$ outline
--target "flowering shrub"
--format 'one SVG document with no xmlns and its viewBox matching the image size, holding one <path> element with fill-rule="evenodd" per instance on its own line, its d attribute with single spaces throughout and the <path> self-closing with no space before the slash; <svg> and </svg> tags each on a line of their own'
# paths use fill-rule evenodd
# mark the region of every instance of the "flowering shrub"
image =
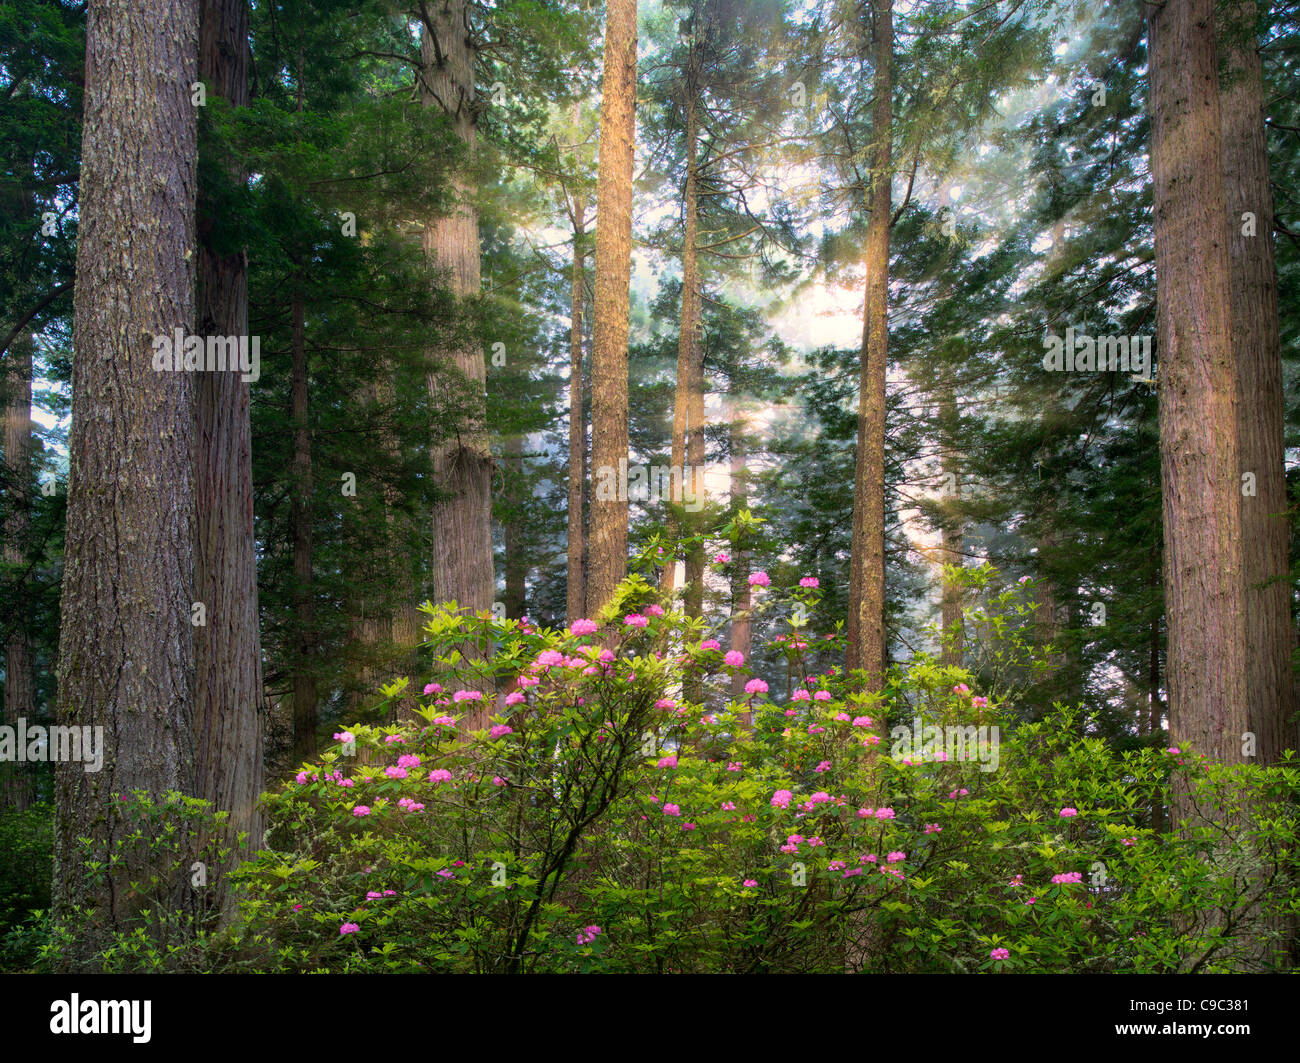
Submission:
<svg viewBox="0 0 1300 1063">
<path fill-rule="evenodd" d="M 237 871 L 239 910 L 203 947 L 211 969 L 266 971 L 664 972 L 1244 970 L 1282 965 L 1272 948 L 1286 919 L 1300 913 L 1294 858 L 1300 773 L 1293 762 L 1274 768 L 1210 766 L 1188 753 L 1146 749 L 1117 752 L 1089 734 L 1088 721 L 1064 706 L 1029 724 L 996 687 L 978 695 L 979 677 L 921 656 L 894 671 L 883 693 L 866 693 L 840 672 L 808 676 L 784 697 L 756 675 L 734 701 L 731 676 L 750 674 L 743 658 L 632 576 L 606 614 L 559 631 L 428 607 L 427 638 L 440 670 L 409 721 L 385 726 L 350 725 L 333 748 L 266 799 L 270 846 Z M 1171 795 L 1234 812 L 1232 837 L 1210 824 L 1164 835 L 1152 827 Z M 920 724 L 941 734 L 990 734 L 996 758 L 977 744 L 898 746 Z M 478 691 L 496 688 L 492 719 L 473 731 L 465 725 Z"/>
</svg>

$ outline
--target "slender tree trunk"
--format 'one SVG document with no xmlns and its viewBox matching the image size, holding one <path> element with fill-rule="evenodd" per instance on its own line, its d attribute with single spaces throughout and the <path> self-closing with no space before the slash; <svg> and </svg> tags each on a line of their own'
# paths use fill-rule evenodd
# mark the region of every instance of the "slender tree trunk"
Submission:
<svg viewBox="0 0 1300 1063">
<path fill-rule="evenodd" d="M 486 367 L 482 350 L 472 345 L 451 354 L 450 366 L 462 376 L 465 385 L 454 430 L 434 448 L 435 483 L 446 497 L 434 506 L 434 589 L 439 601 L 456 601 L 461 608 L 475 613 L 491 609 L 495 586 L 491 523 L 492 460 L 486 424 Z M 433 24 L 425 26 L 422 42 L 421 98 L 424 106 L 441 108 L 473 160 L 478 106 L 475 99 L 474 69 L 477 55 L 469 24 L 469 4 L 464 0 L 438 0 L 427 7 Z M 480 287 L 480 253 L 477 210 L 472 179 L 462 174 L 452 181 L 459 202 L 449 215 L 429 220 L 424 232 L 424 248 L 440 268 L 448 269 L 453 292 L 461 299 L 476 297 Z M 430 370 L 430 393 L 445 402 L 443 373 Z"/>
<path fill-rule="evenodd" d="M 518 618 L 525 615 L 527 562 L 525 552 L 525 537 L 522 526 L 522 507 L 527 503 L 523 491 L 524 462 L 523 455 L 523 435 L 513 432 L 505 442 L 505 471 L 507 478 L 505 490 L 510 516 L 504 528 L 505 562 L 505 594 L 504 605 L 507 618 Z"/>
<path fill-rule="evenodd" d="M 290 520 L 293 547 L 294 603 L 297 649 L 293 678 L 294 755 L 299 761 L 314 756 L 317 750 L 317 698 L 315 649 L 312 526 L 313 504 L 311 436 L 309 422 L 309 369 L 305 337 L 305 308 L 301 294 L 295 290 L 291 304 L 292 336 L 291 420 L 294 432 L 293 461 L 293 483 Z"/>
<path fill-rule="evenodd" d="M 694 443 L 693 401 L 699 345 L 700 287 L 697 245 L 698 222 L 697 147 L 698 138 L 696 72 L 695 52 L 693 48 L 688 64 L 685 88 L 685 144 L 686 174 L 683 200 L 684 230 L 682 253 L 682 283 L 679 322 L 679 337 L 671 447 L 671 467 L 674 475 L 680 475 L 684 492 L 693 492 L 696 487 L 691 467 L 692 480 L 687 482 L 688 454 L 688 435 Z M 673 507 L 682 503 L 683 499 L 673 499 L 668 511 L 667 532 L 674 542 L 690 522 L 679 517 L 679 511 Z M 674 593 L 678 555 L 676 551 L 664 569 L 660 589 L 667 594 Z"/>
<path fill-rule="evenodd" d="M 196 167 L 196 118 L 189 89 L 198 76 L 199 0 L 91 0 L 87 11 L 86 74 L 74 319 L 75 348 L 66 548 L 58 668 L 60 725 L 103 728 L 103 769 L 88 773 L 80 762 L 57 763 L 53 912 L 56 923 L 75 920 L 74 943 L 57 958 L 60 968 L 81 969 L 141 902 L 128 884 L 150 874 L 150 855 L 130 846 L 123 864 L 103 878 L 87 876 L 79 839 L 89 839 L 90 857 L 103 862 L 126 831 L 117 795 L 133 790 L 195 792 L 192 707 L 195 668 L 193 630 L 195 513 L 194 466 L 194 380 L 188 372 L 156 371 L 154 339 L 193 328 Z M 176 883 L 177 904 L 188 884 Z"/>
<path fill-rule="evenodd" d="M 941 661 L 944 665 L 961 667 L 964 659 L 964 634 L 962 589 L 956 582 L 944 578 L 941 595 L 941 614 L 942 646 Z M 959 523 L 954 520 L 941 528 L 941 556 L 944 564 L 958 566 L 963 565 L 963 532 Z"/>
<path fill-rule="evenodd" d="M 11 565 L 22 566 L 26 559 L 30 508 L 31 504 L 32 450 L 31 418 L 33 343 L 29 334 L 23 333 L 10 343 L 4 382 L 4 480 L 8 485 L 3 526 L 0 530 L 4 561 Z M 5 688 L 2 720 L 6 725 L 15 726 L 20 718 L 35 724 L 35 690 L 32 645 L 26 630 L 16 619 L 5 647 Z M 3 789 L 0 793 L 0 807 L 14 809 L 28 808 L 34 797 L 33 778 L 25 764 L 7 762 L 0 766 Z"/>
<path fill-rule="evenodd" d="M 885 575 L 884 555 L 885 485 L 884 452 L 886 417 L 886 366 L 888 354 L 888 303 L 892 160 L 892 65 L 893 39 L 892 0 L 872 0 L 874 81 L 871 177 L 865 266 L 866 277 L 851 559 L 849 606 L 846 629 L 848 670 L 862 669 L 866 674 L 866 688 L 875 691 L 881 687 L 885 665 L 884 645 Z"/>
<path fill-rule="evenodd" d="M 199 373 L 196 382 L 197 415 L 195 473 L 197 524 L 195 598 L 207 606 L 207 625 L 197 628 L 194 714 L 196 777 L 198 794 L 229 813 L 230 843 L 245 831 L 245 855 L 259 847 L 264 826 L 256 804 L 263 788 L 263 706 L 252 488 L 250 386 L 235 372 Z M 222 219 L 199 217 L 201 241 L 198 258 L 198 334 L 244 337 L 248 336 L 247 264 L 244 249 L 222 256 L 213 244 Z M 248 9 L 245 0 L 201 0 L 199 75 L 212 92 L 239 108 L 248 104 Z"/>
<path fill-rule="evenodd" d="M 941 661 L 944 665 L 961 667 L 964 657 L 963 595 L 961 586 L 951 579 L 943 578 L 941 594 L 941 628 L 942 640 Z M 960 484 L 961 470 L 954 456 L 950 453 L 944 460 L 944 472 L 952 474 L 955 486 L 952 498 L 945 504 L 942 516 L 940 554 L 943 563 L 952 566 L 963 566 L 963 531 L 957 503 L 960 498 Z M 948 431 L 954 431 L 958 420 L 955 394 L 950 384 L 946 384 L 941 397 L 941 418 Z"/>
<path fill-rule="evenodd" d="M 730 649 L 741 652 L 749 659 L 752 646 L 752 588 L 748 581 L 748 552 L 738 547 L 733 558 L 731 582 L 732 612 Z M 748 507 L 747 443 L 744 424 L 737 419 L 738 409 L 733 405 L 729 430 L 730 438 L 730 490 L 733 514 Z M 739 700 L 745 697 L 746 677 L 738 672 L 731 677 L 731 691 L 733 699 Z M 746 729 L 752 728 L 752 712 L 747 710 L 741 714 L 742 726 Z"/>
<path fill-rule="evenodd" d="M 637 0 L 607 0 L 597 199 L 598 223 L 596 246 L 593 351 L 592 469 L 598 481 L 591 504 L 591 535 L 589 559 L 588 611 L 597 613 L 610 603 L 626 571 L 628 534 L 628 504 L 625 491 L 618 491 L 615 498 L 602 497 L 599 479 L 619 476 L 620 462 L 628 459 L 628 351 L 633 151 L 634 145 L 637 54 Z"/>
<path fill-rule="evenodd" d="M 1229 239 L 1212 0 L 1186 0 L 1150 10 L 1152 148 L 1160 367 L 1160 426 L 1165 553 L 1164 576 L 1169 630 L 1167 671 L 1171 739 L 1222 762 L 1241 761 L 1241 736 L 1249 727 L 1246 709 L 1247 658 L 1241 530 L 1241 472 L 1236 369 L 1232 346 Z"/>
<path fill-rule="evenodd" d="M 1232 348 L 1236 355 L 1241 471 L 1255 476 L 1255 493 L 1242 492 L 1240 503 L 1246 625 L 1248 730 L 1257 735 L 1257 763 L 1277 763 L 1284 749 L 1297 747 L 1291 697 L 1288 525 L 1283 438 L 1284 405 L 1278 311 L 1277 279 L 1273 251 L 1273 209 L 1264 121 L 1261 65 L 1255 33 L 1255 0 L 1239 0 L 1229 8 L 1227 32 L 1221 37 L 1229 76 L 1222 87 L 1223 157 L 1229 224 Z M 1253 230 L 1244 216 L 1253 215 Z"/>
<path fill-rule="evenodd" d="M 574 251 L 572 272 L 569 404 L 569 464 L 567 542 L 567 617 L 570 623 L 585 616 L 587 602 L 586 573 L 586 525 L 585 521 L 586 449 L 587 426 L 584 409 L 583 368 L 583 319 L 585 276 L 585 203 L 575 195 L 573 205 Z"/>
</svg>

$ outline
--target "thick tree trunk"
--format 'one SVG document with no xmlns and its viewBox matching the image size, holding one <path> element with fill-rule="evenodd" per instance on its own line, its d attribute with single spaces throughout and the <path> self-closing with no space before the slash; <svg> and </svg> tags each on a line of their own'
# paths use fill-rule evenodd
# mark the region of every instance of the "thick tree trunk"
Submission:
<svg viewBox="0 0 1300 1063">
<path fill-rule="evenodd" d="M 885 666 L 885 577 L 884 554 L 885 485 L 884 452 L 886 413 L 886 365 L 888 354 L 888 307 L 892 158 L 892 63 L 893 41 L 892 0 L 872 0 L 874 81 L 871 175 L 865 268 L 866 277 L 848 615 L 846 627 L 848 670 L 861 669 L 866 673 L 866 689 L 880 689 Z"/>
<path fill-rule="evenodd" d="M 195 598 L 207 607 L 207 624 L 195 631 L 196 668 L 194 714 L 197 794 L 229 813 L 230 842 L 246 831 L 245 854 L 259 847 L 264 827 L 256 806 L 263 787 L 263 706 L 252 488 L 250 386 L 235 372 L 198 373 L 196 384 L 195 480 L 197 523 Z M 199 217 L 201 241 L 198 258 L 198 334 L 243 337 L 248 335 L 247 263 L 244 250 L 222 256 L 214 245 L 222 219 Z M 199 70 L 210 91 L 238 107 L 248 104 L 248 10 L 245 0 L 201 0 Z"/>
<path fill-rule="evenodd" d="M 632 185 L 636 87 L 637 49 L 636 0 L 607 0 L 597 199 L 598 223 L 596 246 L 593 354 L 592 476 L 618 476 L 620 462 L 628 459 L 628 352 Z M 628 504 L 624 490 L 615 499 L 601 498 L 599 489 L 592 495 L 589 561 L 588 612 L 598 612 L 609 604 L 626 572 L 628 533 Z"/>
<path fill-rule="evenodd" d="M 293 549 L 294 609 L 296 632 L 296 656 L 293 675 L 294 755 L 299 761 L 315 756 L 317 749 L 317 696 L 315 651 L 312 530 L 313 504 L 311 436 L 309 422 L 309 369 L 305 337 L 305 309 L 301 294 L 295 292 L 291 303 L 292 337 L 291 421 L 294 432 L 293 459 L 293 483 L 290 518 Z"/>
<path fill-rule="evenodd" d="M 572 273 L 569 402 L 569 469 L 567 511 L 567 591 L 566 614 L 570 623 L 585 616 L 587 594 L 586 581 L 586 531 L 585 514 L 587 469 L 586 456 L 587 429 L 584 406 L 582 337 L 585 277 L 585 249 L 583 245 L 585 230 L 585 204 L 575 195 L 573 207 L 574 251 Z"/>
<path fill-rule="evenodd" d="M 26 559 L 29 521 L 32 447 L 31 418 L 33 344 L 29 334 L 23 333 L 10 343 L 4 378 L 4 481 L 8 486 L 3 525 L 0 532 L 5 562 L 20 567 Z M 5 646 L 5 683 L 2 723 L 15 727 L 20 718 L 35 724 L 35 696 L 34 667 L 31 639 L 15 617 L 12 631 Z M 7 762 L 1 765 L 0 808 L 26 809 L 34 798 L 33 779 L 26 764 Z"/>
<path fill-rule="evenodd" d="M 1172 741 L 1224 762 L 1241 761 L 1241 735 L 1250 727 L 1246 707 L 1247 654 L 1241 531 L 1241 476 L 1236 369 L 1232 346 L 1229 240 L 1212 0 L 1186 0 L 1150 10 L 1152 150 L 1159 337 L 1160 417 L 1165 554 L 1164 575 L 1169 630 L 1167 676 Z"/>
<path fill-rule="evenodd" d="M 1248 730 L 1257 735 L 1257 763 L 1277 763 L 1284 749 L 1296 747 L 1295 724 L 1291 721 L 1292 695 L 1287 502 L 1283 440 L 1284 407 L 1276 273 L 1273 248 L 1273 208 L 1264 122 L 1261 62 L 1256 48 L 1254 0 L 1240 0 L 1229 9 L 1227 32 L 1221 38 L 1228 74 L 1220 95 L 1223 124 L 1223 163 L 1229 223 L 1232 347 L 1237 359 L 1238 417 L 1240 428 L 1240 471 L 1255 475 L 1255 494 L 1243 493 L 1240 500 L 1246 625 Z M 1255 228 L 1250 231 L 1242 217 L 1253 214 Z"/>
<path fill-rule="evenodd" d="M 117 796 L 133 789 L 194 793 L 193 722 L 194 666 L 194 380 L 188 372 L 155 371 L 153 339 L 194 327 L 196 119 L 189 88 L 197 78 L 199 0 L 91 0 L 87 10 L 86 75 L 74 320 L 75 348 L 66 549 L 58 668 L 60 725 L 103 728 L 104 762 L 101 771 L 88 773 L 80 762 L 57 763 L 53 904 L 55 921 L 75 920 L 75 945 L 59 955 L 60 967 L 81 969 L 143 899 L 128 884 L 150 874 L 148 854 L 132 847 L 123 866 L 101 879 L 86 876 L 79 838 L 89 839 L 91 858 L 104 861 L 126 830 Z M 176 884 L 177 903 L 189 882 Z"/>
<path fill-rule="evenodd" d="M 434 506 L 434 588 L 438 601 L 456 601 L 461 608 L 474 613 L 491 609 L 495 586 L 491 523 L 491 489 L 492 461 L 486 422 L 486 367 L 482 350 L 473 345 L 452 353 L 449 366 L 463 376 L 465 388 L 454 430 L 433 449 L 435 484 L 445 497 Z M 472 38 L 467 0 L 443 0 L 427 6 L 433 24 L 425 26 L 422 42 L 421 96 L 424 107 L 437 107 L 446 114 L 472 161 L 476 140 L 475 65 L 477 54 Z M 424 231 L 424 249 L 449 275 L 452 291 L 461 298 L 477 296 L 480 286 L 480 247 L 473 181 L 461 174 L 452 182 L 459 201 L 449 215 L 429 220 Z M 428 377 L 431 394 L 437 399 L 445 385 L 440 379 L 446 368 L 440 364 Z"/>
</svg>

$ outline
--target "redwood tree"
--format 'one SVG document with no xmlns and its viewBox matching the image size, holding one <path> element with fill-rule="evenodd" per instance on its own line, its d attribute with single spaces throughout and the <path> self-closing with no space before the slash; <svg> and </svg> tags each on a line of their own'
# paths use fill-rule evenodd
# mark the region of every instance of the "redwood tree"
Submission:
<svg viewBox="0 0 1300 1063">
<path fill-rule="evenodd" d="M 1185 0 L 1150 9 L 1151 166 L 1154 183 L 1154 235 L 1158 293 L 1159 408 L 1165 548 L 1164 580 L 1168 627 L 1167 675 L 1171 738 L 1217 760 L 1240 761 L 1242 734 L 1248 729 L 1245 593 L 1242 558 L 1241 479 L 1236 368 L 1232 343 L 1229 227 L 1223 170 L 1223 140 L 1212 0 Z"/>
<path fill-rule="evenodd" d="M 59 718 L 63 725 L 102 727 L 106 749 L 101 772 L 86 772 L 81 762 L 57 764 L 53 912 L 56 921 L 75 921 L 75 944 L 61 955 L 60 964 L 76 968 L 131 911 L 130 881 L 141 871 L 136 852 L 107 877 L 88 876 L 79 840 L 88 839 L 91 857 L 103 861 L 125 829 L 116 795 L 130 790 L 195 792 L 192 719 L 195 661 L 191 606 L 194 601 L 194 383 L 190 374 L 153 369 L 153 338 L 194 326 L 196 118 L 190 90 L 198 75 L 199 0 L 90 0 L 87 13 L 86 78 L 74 319 L 74 367 L 66 548 L 59 655 Z"/>
<path fill-rule="evenodd" d="M 628 343 L 631 261 L 631 219 L 637 55 L 636 0 L 607 0 L 597 196 L 597 223 L 592 364 L 593 386 L 592 475 L 598 477 L 601 469 L 618 470 L 620 461 L 628 459 Z M 588 613 L 599 611 L 609 603 L 626 571 L 628 532 L 628 503 L 624 492 L 624 497 L 611 500 L 592 496 L 588 600 Z"/>
</svg>

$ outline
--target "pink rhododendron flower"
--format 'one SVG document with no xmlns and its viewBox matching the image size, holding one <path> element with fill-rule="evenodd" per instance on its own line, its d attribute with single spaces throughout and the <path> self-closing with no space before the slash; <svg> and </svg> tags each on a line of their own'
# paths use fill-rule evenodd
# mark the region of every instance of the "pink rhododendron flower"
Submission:
<svg viewBox="0 0 1300 1063">
<path fill-rule="evenodd" d="M 429 782 L 440 782 L 449 781 L 452 777 L 451 771 L 440 768 L 431 771 L 427 777 Z"/>
<path fill-rule="evenodd" d="M 525 695 L 520 691 L 512 691 L 505 697 L 505 705 L 514 705 L 525 701 Z"/>
<path fill-rule="evenodd" d="M 825 728 L 815 724 L 809 724 L 807 733 L 812 734 L 823 733 L 825 732 Z"/>
<path fill-rule="evenodd" d="M 635 613 L 624 616 L 624 625 L 642 628 L 648 626 L 648 617 Z"/>
<path fill-rule="evenodd" d="M 386 777 L 394 779 L 405 779 L 409 774 L 405 768 L 397 766 L 390 766 L 385 768 L 385 773 Z"/>
<path fill-rule="evenodd" d="M 873 726 L 873 722 L 871 718 L 866 716 L 859 716 L 852 719 L 852 726 L 857 727 L 869 727 Z"/>
<path fill-rule="evenodd" d="M 829 761 L 823 760 L 814 768 L 814 773 L 821 773 L 830 770 L 831 766 Z"/>
<path fill-rule="evenodd" d="M 813 805 L 824 803 L 828 803 L 832 800 L 827 792 L 819 791 L 812 794 L 809 799 L 809 803 Z M 830 762 L 822 762 L 828 765 Z"/>
<path fill-rule="evenodd" d="M 521 675 L 517 680 L 518 687 L 527 688 L 537 685 L 540 681 L 539 677 L 527 675 Z"/>
<path fill-rule="evenodd" d="M 741 771 L 743 767 L 742 762 L 729 762 L 726 770 L 732 772 Z"/>
<path fill-rule="evenodd" d="M 345 935 L 359 932 L 360 928 L 359 924 L 346 922 L 340 926 L 339 931 L 340 935 Z"/>
<path fill-rule="evenodd" d="M 720 644 L 717 640 L 711 639 L 701 641 L 699 648 L 701 650 L 720 650 Z"/>
<path fill-rule="evenodd" d="M 770 586 L 770 578 L 766 572 L 760 570 L 749 575 L 748 581 L 751 586 L 760 586 L 765 587 Z"/>
<path fill-rule="evenodd" d="M 816 577 L 802 577 L 799 582 L 799 586 L 807 588 L 815 588 L 819 587 L 819 579 Z"/>
<path fill-rule="evenodd" d="M 768 684 L 762 679 L 755 678 L 746 683 L 745 688 L 745 692 L 751 694 L 768 692 Z"/>
<path fill-rule="evenodd" d="M 594 633 L 598 630 L 598 626 L 596 622 L 590 619 L 584 618 L 574 621 L 571 627 L 571 631 L 574 636 L 582 636 Z"/>
<path fill-rule="evenodd" d="M 453 701 L 457 703 L 468 701 L 481 701 L 483 697 L 482 691 L 458 690 L 453 695 Z"/>
<path fill-rule="evenodd" d="M 676 816 L 680 816 L 680 809 L 678 805 L 673 803 L 665 803 L 662 810 L 665 815 Z"/>
<path fill-rule="evenodd" d="M 730 555 L 724 552 L 720 552 L 715 555 L 714 562 L 718 564 L 727 564 L 730 560 Z"/>
<path fill-rule="evenodd" d="M 492 781 L 494 785 L 498 787 L 502 787 L 506 785 L 506 780 L 499 776 L 494 776 Z"/>
<path fill-rule="evenodd" d="M 1121 844 L 1126 846 L 1130 846 L 1136 844 L 1137 838 L 1123 838 Z"/>
<path fill-rule="evenodd" d="M 420 767 L 420 756 L 413 754 L 404 754 L 398 757 L 398 766 L 405 768 Z"/>
<path fill-rule="evenodd" d="M 962 683 L 952 688 L 954 694 L 961 696 L 965 696 L 970 693 L 970 689 L 966 684 Z"/>
<path fill-rule="evenodd" d="M 770 803 L 773 807 L 788 808 L 793 796 L 791 791 L 785 789 L 781 789 L 776 791 L 771 799 Z"/>
<path fill-rule="evenodd" d="M 972 697 L 972 706 L 978 708 L 987 708 L 988 704 L 988 700 L 987 697 L 981 696 Z"/>
<path fill-rule="evenodd" d="M 672 699 L 663 698 L 656 700 L 654 708 L 664 710 L 674 709 L 675 703 Z"/>
<path fill-rule="evenodd" d="M 757 880 L 750 879 L 746 879 L 742 881 L 745 888 L 752 888 L 757 887 L 758 883 Z"/>
<path fill-rule="evenodd" d="M 744 661 L 744 654 L 739 651 L 731 650 L 726 653 L 724 657 L 724 663 L 729 666 L 734 667 L 739 667 L 743 665 Z"/>
<path fill-rule="evenodd" d="M 1009 958 L 1010 954 L 1006 948 L 996 948 L 990 951 L 990 957 L 995 960 L 1005 960 Z"/>
<path fill-rule="evenodd" d="M 507 724 L 499 724 L 492 727 L 489 732 L 491 738 L 498 738 L 508 734 L 513 733 L 513 728 Z"/>
<path fill-rule="evenodd" d="M 1167 748 L 1166 752 L 1172 755 L 1179 755 L 1181 752 L 1180 747 L 1172 746 Z"/>
<path fill-rule="evenodd" d="M 679 765 L 676 754 L 670 754 L 661 758 L 657 763 L 656 767 L 661 768 L 675 768 Z"/>
<path fill-rule="evenodd" d="M 300 784 L 305 784 L 308 780 L 307 772 L 303 772 L 299 772 L 295 777 L 296 781 Z"/>
<path fill-rule="evenodd" d="M 892 851 L 887 856 L 887 862 L 894 863 L 904 861 L 906 858 L 906 854 L 901 851 Z"/>
<path fill-rule="evenodd" d="M 345 744 L 351 743 L 355 741 L 355 737 L 351 732 L 344 731 L 332 735 L 335 740 Z"/>
<path fill-rule="evenodd" d="M 442 716 L 436 718 L 433 722 L 435 725 L 451 727 L 456 727 L 456 722 L 454 718 L 447 716 Z"/>
<path fill-rule="evenodd" d="M 598 656 L 599 661 L 606 664 L 612 663 L 616 658 L 616 657 L 612 650 L 602 649 Z"/>
<path fill-rule="evenodd" d="M 839 712 L 841 713 L 836 714 L 834 718 L 837 722 L 849 722 L 850 718 L 848 714 L 844 712 Z"/>
<path fill-rule="evenodd" d="M 423 692 L 426 695 L 437 694 L 442 692 L 443 688 L 440 684 L 431 682 L 424 687 Z"/>
<path fill-rule="evenodd" d="M 813 847 L 825 846 L 823 840 L 818 836 L 807 838 L 807 844 Z"/>
<path fill-rule="evenodd" d="M 736 806 L 734 802 L 728 801 L 724 801 L 721 805 L 721 809 L 729 811 L 735 810 L 737 806 Z"/>
<path fill-rule="evenodd" d="M 793 691 L 791 695 L 791 701 L 807 701 L 811 700 L 811 693 L 806 689 L 800 688 Z"/>
<path fill-rule="evenodd" d="M 926 824 L 923 832 L 927 834 L 941 832 L 942 828 L 939 824 Z"/>
<path fill-rule="evenodd" d="M 562 664 L 564 660 L 564 655 L 558 651 L 552 650 L 545 650 L 539 654 L 535 662 L 535 667 L 541 668 L 545 667 L 549 667 Z"/>
<path fill-rule="evenodd" d="M 892 807 L 884 807 L 876 810 L 875 817 L 882 820 L 891 819 L 895 818 L 895 813 Z"/>
<path fill-rule="evenodd" d="M 359 817 L 367 816 L 371 813 L 371 809 L 367 806 L 361 805 L 355 805 L 352 810 L 352 815 Z"/>
<path fill-rule="evenodd" d="M 425 808 L 424 804 L 419 803 L 408 797 L 404 797 L 398 800 L 399 807 L 405 812 L 412 812 L 421 811 Z"/>
<path fill-rule="evenodd" d="M 819 690 L 813 694 L 813 699 L 817 701 L 826 701 L 831 700 L 832 696 L 829 691 Z"/>
<path fill-rule="evenodd" d="M 664 615 L 664 611 L 663 607 L 657 604 L 651 604 L 644 607 L 643 610 L 646 615 L 654 617 L 661 617 Z"/>
<path fill-rule="evenodd" d="M 1059 815 L 1060 817 L 1069 818 L 1079 815 L 1077 809 L 1070 807 L 1065 807 L 1060 810 Z"/>
<path fill-rule="evenodd" d="M 682 824 L 682 830 L 695 830 L 697 826 L 694 822 L 686 822 Z"/>
</svg>

